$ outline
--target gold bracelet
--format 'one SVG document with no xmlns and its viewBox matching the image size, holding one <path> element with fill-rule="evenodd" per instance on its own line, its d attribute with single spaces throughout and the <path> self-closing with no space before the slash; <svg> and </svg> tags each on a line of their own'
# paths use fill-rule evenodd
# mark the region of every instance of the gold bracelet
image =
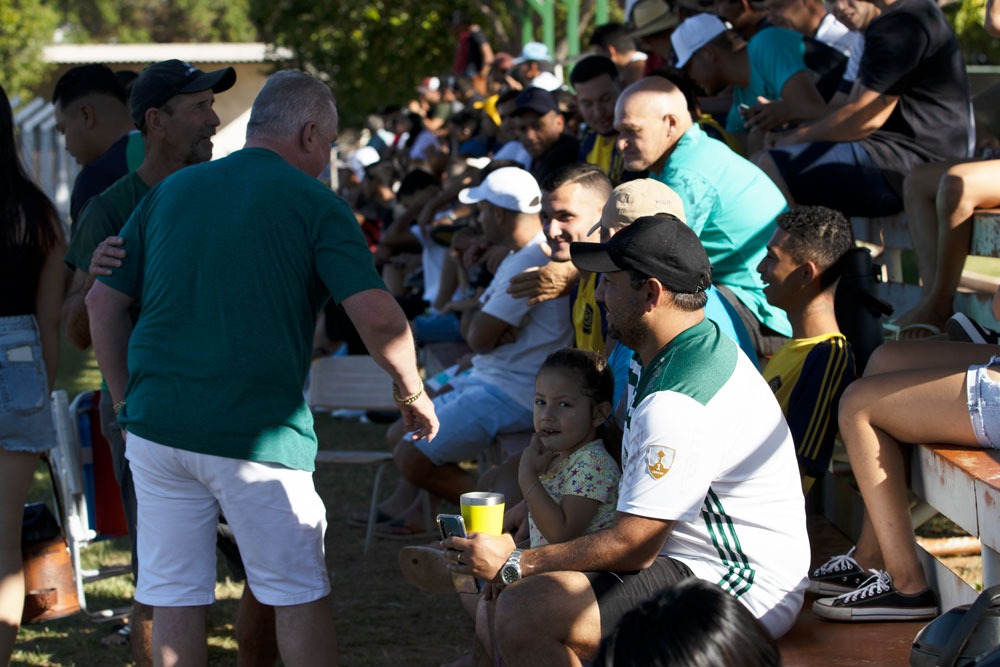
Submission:
<svg viewBox="0 0 1000 667">
<path fill-rule="evenodd" d="M 393 394 L 394 402 L 403 406 L 408 406 L 414 403 L 423 395 L 424 390 L 424 386 L 421 380 L 420 388 L 414 393 L 406 397 L 400 396 L 397 385 L 393 384 Z"/>
<path fill-rule="evenodd" d="M 116 416 L 120 413 L 121 409 L 126 405 L 126 401 L 123 400 L 118 402 L 113 403 L 112 407 L 113 411 Z"/>
</svg>

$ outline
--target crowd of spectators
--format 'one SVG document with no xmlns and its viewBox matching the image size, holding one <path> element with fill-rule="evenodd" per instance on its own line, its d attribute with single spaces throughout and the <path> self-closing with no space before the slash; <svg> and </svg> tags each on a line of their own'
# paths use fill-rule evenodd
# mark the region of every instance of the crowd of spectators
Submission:
<svg viewBox="0 0 1000 667">
<path fill-rule="evenodd" d="M 245 151 L 208 165 L 217 118 L 211 103 L 236 81 L 232 69 L 206 73 L 177 60 L 152 65 L 127 90 L 106 66 L 75 67 L 57 84 L 52 103 L 68 149 L 84 167 L 74 190 L 63 327 L 74 345 L 94 345 L 107 385 L 102 423 L 113 442 L 133 536 L 137 543 L 136 663 L 178 655 L 197 663 L 204 657 L 203 613 L 211 598 L 208 561 L 222 508 L 247 561 L 241 651 L 271 663 L 279 650 L 286 664 L 319 664 L 334 651 L 323 554 L 321 502 L 305 480 L 316 449 L 300 391 L 310 356 L 369 353 L 392 377 L 401 416 L 386 435 L 402 479 L 376 513 L 376 535 L 407 538 L 423 533 L 424 499 L 455 504 L 467 490 L 503 490 L 511 534 L 447 539 L 440 554 L 452 570 L 491 582 L 473 610 L 484 664 L 573 664 L 580 659 L 627 665 L 621 642 L 652 644 L 647 617 L 670 618 L 690 599 L 705 617 L 685 618 L 717 653 L 774 665 L 774 640 L 792 628 L 807 590 L 828 595 L 812 607 L 820 617 L 854 621 L 928 618 L 938 614 L 938 600 L 919 570 L 907 521 L 903 444 L 930 437 L 972 446 L 997 447 L 995 345 L 925 341 L 887 345 L 857 364 L 836 287 L 854 245 L 848 216 L 908 215 L 923 286 L 921 303 L 894 323 L 904 338 L 940 332 L 950 316 L 975 208 L 1000 204 L 996 162 L 980 156 L 997 138 L 973 131 L 974 108 L 956 35 L 933 0 L 744 0 L 628 0 L 625 23 L 598 26 L 589 41 L 593 53 L 560 63 L 545 43 L 527 41 L 516 54 L 493 50 L 488 31 L 459 12 L 452 17 L 453 68 L 414 78 L 412 100 L 370 112 L 355 145 L 338 145 L 337 197 L 317 183 L 338 135 L 338 112 L 327 88 L 301 71 L 275 74 L 254 103 Z M 803 497 L 829 467 L 839 426 L 868 510 L 858 547 L 810 573 Z M 48 280 L 32 294 L 0 300 L 0 339 L 11 362 L 52 353 L 53 305 L 62 295 Z M 467 352 L 442 374 L 419 381 L 412 344 L 448 343 Z M 477 480 L 464 463 L 513 432 L 507 461 Z M 4 211 L 1 256 L 18 254 L 20 203 Z M 246 510 L 247 479 L 271 486 L 268 511 Z M 3 428 L 0 452 L 22 467 L 27 446 Z M 282 548 L 261 543 L 253 528 L 262 521 L 280 527 Z M 685 651 L 686 634 L 659 638 L 658 652 Z M 309 633 L 325 637 L 320 654 L 302 655 Z M 38 259 L 62 252 L 60 239 L 48 238 Z M 168 490 L 182 486 L 198 501 L 187 507 Z M 998 9 L 989 1 L 986 26 L 995 35 Z M 205 252 L 224 252 L 230 262 L 205 262 Z M 203 409 L 235 395 L 210 419 Z M 183 240 L 199 232 L 207 250 Z"/>
</svg>

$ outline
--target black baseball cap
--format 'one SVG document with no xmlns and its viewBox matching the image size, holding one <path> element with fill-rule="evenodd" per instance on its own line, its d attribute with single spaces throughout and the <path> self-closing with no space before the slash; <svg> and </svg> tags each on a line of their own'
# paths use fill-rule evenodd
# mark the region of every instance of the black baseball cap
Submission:
<svg viewBox="0 0 1000 667">
<path fill-rule="evenodd" d="M 205 72 L 190 64 L 176 59 L 172 59 L 153 64 L 143 70 L 133 84 L 131 96 L 131 112 L 134 124 L 142 130 L 146 111 L 152 108 L 159 108 L 175 95 L 194 93 L 211 89 L 216 94 L 232 88 L 236 80 L 236 73 L 232 66 L 209 72 Z"/>
<path fill-rule="evenodd" d="M 517 115 L 526 111 L 530 111 L 536 113 L 541 116 L 551 111 L 559 111 L 558 103 L 554 95 L 548 91 L 537 87 L 529 87 L 521 92 L 516 99 L 516 107 L 511 115 Z"/>
<path fill-rule="evenodd" d="M 633 270 L 643 275 L 655 278 L 671 291 L 684 294 L 694 294 L 706 291 L 711 284 L 712 268 L 704 248 L 696 234 L 679 219 L 671 215 L 654 215 L 640 218 L 614 235 L 608 243 L 595 243 L 573 242 L 570 247 L 572 261 L 578 268 L 595 273 L 608 273 L 626 270 Z"/>
</svg>

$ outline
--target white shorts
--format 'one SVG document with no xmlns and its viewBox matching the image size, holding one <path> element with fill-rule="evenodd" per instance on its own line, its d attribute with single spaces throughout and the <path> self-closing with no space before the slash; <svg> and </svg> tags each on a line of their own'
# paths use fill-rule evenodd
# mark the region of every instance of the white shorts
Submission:
<svg viewBox="0 0 1000 667">
<path fill-rule="evenodd" d="M 138 504 L 137 534 L 140 566 L 135 599 L 150 606 L 199 606 L 213 603 L 216 574 L 216 529 L 221 508 L 237 541 L 246 568 L 248 584 L 258 600 L 267 605 L 284 606 L 308 603 L 329 595 L 330 587 L 324 554 L 326 509 L 314 486 L 311 472 L 290 469 L 278 464 L 252 462 L 196 453 L 161 445 L 129 433 L 125 449 L 133 473 Z"/>
</svg>

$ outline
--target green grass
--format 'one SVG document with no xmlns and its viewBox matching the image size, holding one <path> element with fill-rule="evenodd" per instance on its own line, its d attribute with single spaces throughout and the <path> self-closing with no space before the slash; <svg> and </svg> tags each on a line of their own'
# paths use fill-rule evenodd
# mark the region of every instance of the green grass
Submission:
<svg viewBox="0 0 1000 667">
<path fill-rule="evenodd" d="M 413 589 L 402 579 L 397 562 L 399 548 L 409 542 L 376 540 L 368 554 L 362 554 L 363 531 L 347 525 L 347 514 L 368 505 L 374 469 L 366 466 L 321 466 L 314 476 L 315 484 L 329 511 L 326 550 L 341 664 L 362 667 L 409 664 L 420 667 L 453 661 L 472 646 L 473 627 L 455 595 L 434 595 Z M 54 667 L 100 667 L 132 664 L 128 646 L 103 646 L 101 640 L 112 630 L 109 624 L 92 622 L 78 614 L 70 618 L 22 627 L 11 664 Z M 223 564 L 216 592 L 218 600 L 209 613 L 209 663 L 214 666 L 236 665 L 236 645 L 232 637 L 237 605 L 244 586 L 227 580 Z M 385 426 L 336 421 L 325 415 L 317 415 L 316 426 L 322 449 L 385 449 Z M 81 391 L 98 387 L 100 380 L 92 355 L 65 349 L 56 386 L 67 390 L 70 399 Z M 85 590 L 90 608 L 119 607 L 130 604 L 133 589 L 130 576 L 90 583 Z M 85 567 L 128 562 L 128 540 L 118 539 L 93 544 L 84 550 Z M 52 495 L 47 469 L 40 466 L 32 492 L 32 500 L 51 501 Z M 396 479 L 394 470 L 385 476 L 384 488 L 389 490 Z"/>
</svg>

